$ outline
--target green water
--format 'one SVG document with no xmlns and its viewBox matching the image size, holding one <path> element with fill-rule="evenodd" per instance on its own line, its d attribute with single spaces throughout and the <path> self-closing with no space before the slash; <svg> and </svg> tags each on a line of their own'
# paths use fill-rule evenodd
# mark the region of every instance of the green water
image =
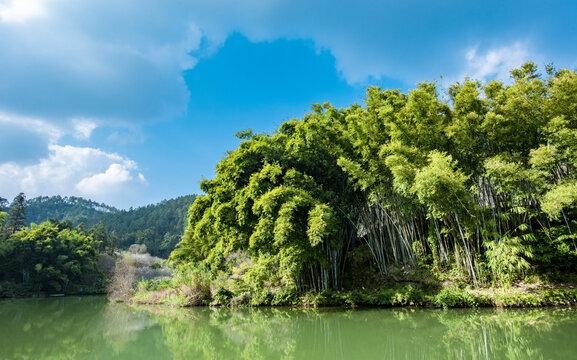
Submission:
<svg viewBox="0 0 577 360">
<path fill-rule="evenodd" d="M 68 297 L 0 301 L 0 359 L 573 359 L 577 358 L 577 309 L 566 308 L 499 310 L 491 309 L 461 310 L 413 309 L 366 309 L 362 310 L 269 308 L 265 309 L 211 309 L 207 308 L 175 309 L 160 307 L 132 307 L 122 304 L 110 303 L 103 297 Z"/>
</svg>

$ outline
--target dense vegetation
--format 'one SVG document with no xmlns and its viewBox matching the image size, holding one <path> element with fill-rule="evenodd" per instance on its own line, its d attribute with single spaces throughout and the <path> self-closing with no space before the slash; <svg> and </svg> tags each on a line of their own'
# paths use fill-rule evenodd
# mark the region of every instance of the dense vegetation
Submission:
<svg viewBox="0 0 577 360">
<path fill-rule="evenodd" d="M 54 218 L 60 221 L 68 220 L 74 224 L 78 224 L 82 223 L 89 227 L 95 225 L 104 214 L 111 213 L 117 213 L 119 210 L 111 206 L 74 196 L 67 197 L 55 196 L 50 197 L 42 196 L 26 200 L 25 205 L 27 209 L 27 215 L 26 220 L 28 225 L 32 223 L 38 224 L 50 218 Z"/>
<path fill-rule="evenodd" d="M 147 246 L 148 251 L 151 255 L 160 257 L 167 258 L 176 245 L 181 239 L 186 225 L 188 209 L 195 200 L 195 195 L 189 195 L 163 201 L 157 204 L 128 210 L 123 210 L 113 213 L 107 213 L 99 218 L 99 222 L 103 224 L 106 230 L 110 233 L 114 232 L 118 238 L 118 246 L 122 248 L 127 248 L 132 244 L 143 244 Z"/>
<path fill-rule="evenodd" d="M 69 222 L 71 226 L 80 226 L 97 240 L 109 247 L 119 247 L 126 250 L 131 244 L 144 244 L 152 255 L 167 258 L 176 245 L 181 239 L 186 223 L 188 209 L 194 201 L 196 195 L 189 195 L 163 201 L 157 204 L 126 210 L 120 210 L 107 205 L 78 197 L 63 197 L 59 196 L 45 197 L 38 197 L 26 200 L 22 198 L 21 206 L 25 208 L 22 224 L 38 224 L 49 219 L 55 219 L 61 222 Z M 8 205 L 4 199 L 3 206 Z M 11 205 L 8 210 L 15 207 Z"/>
<path fill-rule="evenodd" d="M 0 237 L 0 297 L 9 297 L 29 295 L 41 292 L 56 293 L 64 292 L 71 293 L 80 293 L 103 292 L 105 288 L 105 280 L 104 275 L 97 267 L 99 256 L 98 251 L 103 245 L 95 240 L 88 234 L 82 231 L 68 227 L 68 224 L 55 221 L 47 221 L 39 225 L 33 224 L 29 227 L 23 227 L 8 235 L 4 232 L 6 223 L 0 222 L 0 229 L 2 233 Z"/>
<path fill-rule="evenodd" d="M 72 197 L 41 197 L 28 200 L 20 192 L 8 207 L 7 199 L 0 198 L 0 297 L 26 296 L 42 293 L 82 293 L 105 292 L 109 280 L 106 275 L 129 275 L 131 284 L 142 278 L 147 278 L 156 274 L 166 276 L 171 273 L 159 265 L 162 259 L 148 255 L 147 251 L 166 258 L 184 232 L 187 210 L 194 200 L 194 196 L 185 196 L 140 208 L 123 211 L 85 199 Z M 129 252 L 120 252 L 119 247 L 129 249 Z M 39 225 L 26 219 L 36 219 Z M 115 273 L 116 261 L 120 266 Z"/>
<path fill-rule="evenodd" d="M 200 183 L 205 195 L 198 197 L 190 209 L 188 225 L 180 246 L 171 254 L 171 260 L 182 268 L 203 266 L 207 274 L 202 278 L 227 279 L 215 295 L 231 296 L 233 292 L 268 289 L 282 289 L 299 292 L 361 287 L 374 272 L 378 278 L 393 278 L 415 271 L 426 272 L 439 281 L 448 280 L 476 286 L 508 285 L 529 275 L 539 274 L 551 277 L 567 272 L 574 273 L 577 265 L 577 247 L 574 233 L 577 229 L 577 72 L 547 67 L 547 76 L 541 76 L 533 62 L 511 71 L 511 84 L 494 81 L 484 83 L 468 79 L 454 84 L 440 95 L 435 83 L 424 82 L 408 93 L 372 87 L 368 89 L 365 104 L 337 110 L 329 104 L 317 105 L 301 120 L 286 121 L 272 134 L 257 134 L 247 131 L 237 134 L 244 141 L 217 165 L 215 178 Z"/>
</svg>

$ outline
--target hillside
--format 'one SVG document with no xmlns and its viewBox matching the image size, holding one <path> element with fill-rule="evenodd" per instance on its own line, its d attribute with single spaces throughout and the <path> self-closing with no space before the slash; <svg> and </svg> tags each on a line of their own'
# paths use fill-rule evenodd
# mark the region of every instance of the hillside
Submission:
<svg viewBox="0 0 577 360">
<path fill-rule="evenodd" d="M 75 225 L 83 223 L 87 226 L 91 226 L 97 223 L 102 215 L 116 213 L 120 210 L 110 206 L 79 197 L 43 196 L 26 200 L 25 205 L 27 209 L 27 225 L 34 223 L 38 224 L 49 218 L 56 218 L 61 221 L 69 220 Z"/>
<path fill-rule="evenodd" d="M 132 244 L 137 243 L 145 244 L 152 255 L 166 258 L 180 240 L 184 232 L 185 227 L 187 223 L 188 210 L 194 201 L 196 197 L 195 195 L 188 195 L 172 199 L 163 201 L 157 204 L 147 206 L 134 209 L 120 211 L 113 213 L 105 213 L 99 219 L 109 233 L 116 232 L 119 247 L 126 248 Z"/>
<path fill-rule="evenodd" d="M 82 224 L 91 230 L 93 236 L 122 248 L 127 248 L 133 243 L 145 244 L 151 255 L 163 257 L 167 257 L 181 239 L 186 225 L 188 210 L 195 199 L 196 195 L 187 195 L 146 206 L 128 210 L 120 210 L 108 205 L 77 197 L 46 196 L 29 199 L 25 203 L 27 212 L 26 221 L 27 225 L 34 223 L 38 224 L 50 218 L 55 218 L 61 221 L 69 221 L 75 226 Z"/>
</svg>

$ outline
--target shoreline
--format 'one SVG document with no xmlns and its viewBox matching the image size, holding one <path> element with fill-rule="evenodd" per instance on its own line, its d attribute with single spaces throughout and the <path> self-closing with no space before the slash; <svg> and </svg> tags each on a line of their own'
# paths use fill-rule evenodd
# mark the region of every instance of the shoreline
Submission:
<svg viewBox="0 0 577 360">
<path fill-rule="evenodd" d="M 158 290 L 137 292 L 131 297 L 116 299 L 105 293 L 78 293 L 64 294 L 60 296 L 51 296 L 47 294 L 33 294 L 29 296 L 11 297 L 4 297 L 0 300 L 53 298 L 85 296 L 106 296 L 109 301 L 138 305 L 156 305 L 175 308 L 203 307 L 244 308 L 260 307 L 269 308 L 284 307 L 317 308 L 322 307 L 347 308 L 430 308 L 434 309 L 483 308 L 529 308 L 552 307 L 568 307 L 577 306 L 577 288 L 570 286 L 565 287 L 551 287 L 527 290 L 523 287 L 458 289 L 444 288 L 437 292 L 414 291 L 414 288 L 402 288 L 392 289 L 341 291 L 342 292 L 324 291 L 317 293 L 291 294 L 284 299 L 270 297 L 251 302 L 252 296 L 247 296 L 248 291 L 224 300 L 224 298 L 199 301 L 179 295 L 176 291 Z M 235 301 L 235 297 L 246 297 L 244 302 Z"/>
<path fill-rule="evenodd" d="M 180 294 L 175 290 L 167 290 L 141 291 L 124 301 L 128 303 L 142 305 L 157 305 L 182 308 L 197 306 L 220 307 L 277 307 L 288 306 L 308 308 L 313 307 L 341 307 L 345 308 L 370 307 L 390 308 L 395 307 L 438 308 L 478 308 L 483 307 L 506 308 L 526 308 L 568 306 L 577 306 L 577 288 L 569 287 L 554 287 L 528 290 L 520 287 L 498 288 L 457 289 L 443 288 L 437 292 L 426 292 L 409 287 L 393 289 L 359 290 L 343 292 L 323 291 L 318 293 L 290 294 L 277 292 L 277 296 L 264 296 L 255 300 L 255 295 L 245 291 L 236 295 L 232 294 L 227 298 L 215 296 L 201 301 L 193 296 L 187 297 Z"/>
</svg>

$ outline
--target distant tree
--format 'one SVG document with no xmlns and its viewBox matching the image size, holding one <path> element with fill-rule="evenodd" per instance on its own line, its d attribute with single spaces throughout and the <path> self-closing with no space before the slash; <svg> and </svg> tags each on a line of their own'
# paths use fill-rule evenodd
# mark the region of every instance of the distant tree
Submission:
<svg viewBox="0 0 577 360">
<path fill-rule="evenodd" d="M 7 219 L 6 219 L 4 227 L 4 231 L 7 236 L 9 236 L 22 229 L 26 224 L 26 216 L 25 197 L 24 193 L 19 193 L 14 199 L 10 206 Z"/>
<path fill-rule="evenodd" d="M 64 227 L 72 229 L 75 225 L 77 231 L 93 237 L 99 252 L 108 252 L 117 247 L 128 249 L 130 245 L 135 243 L 147 245 L 148 251 L 154 256 L 167 257 L 183 235 L 189 208 L 196 198 L 193 194 L 174 199 L 164 200 L 157 204 L 126 210 L 119 210 L 104 204 L 77 197 L 45 196 L 25 200 L 27 224 L 44 222 L 48 219 L 60 228 Z"/>
<path fill-rule="evenodd" d="M 196 195 L 188 195 L 169 200 L 165 200 L 157 204 L 111 213 L 103 214 L 99 220 L 103 223 L 109 235 L 109 243 L 113 243 L 122 248 L 127 248 L 132 244 L 145 244 L 150 254 L 154 256 L 167 257 L 183 235 L 189 208 L 194 201 Z M 98 237 L 94 233 L 95 241 Z"/>
<path fill-rule="evenodd" d="M 109 249 L 111 253 L 118 247 L 118 236 L 116 230 L 112 230 L 108 235 L 108 243 Z"/>
<path fill-rule="evenodd" d="M 74 224 L 84 223 L 89 227 L 97 223 L 102 215 L 108 213 L 114 213 L 119 211 L 116 208 L 89 200 L 77 197 L 67 197 L 57 196 L 47 197 L 38 197 L 26 200 L 27 214 L 27 224 L 34 223 L 38 224 L 50 218 L 56 218 L 60 221 L 70 220 Z"/>
<path fill-rule="evenodd" d="M 8 200 L 2 197 L 0 197 L 0 212 L 4 212 L 5 209 L 8 204 Z"/>
<path fill-rule="evenodd" d="M 69 220 L 60 221 L 56 218 L 49 218 L 45 221 L 48 223 L 52 225 L 57 227 L 59 230 L 60 231 L 67 229 L 73 229 L 74 227 L 71 221 Z"/>
<path fill-rule="evenodd" d="M 5 198 L 0 197 L 0 239 L 1 241 L 4 237 L 4 223 L 8 215 L 4 210 L 5 209 L 8 202 Z"/>
<path fill-rule="evenodd" d="M 92 237 L 98 251 L 105 251 L 106 249 L 110 249 L 114 247 L 114 245 L 111 240 L 111 237 L 107 231 L 104 225 L 100 222 L 90 228 L 89 233 Z"/>
</svg>

